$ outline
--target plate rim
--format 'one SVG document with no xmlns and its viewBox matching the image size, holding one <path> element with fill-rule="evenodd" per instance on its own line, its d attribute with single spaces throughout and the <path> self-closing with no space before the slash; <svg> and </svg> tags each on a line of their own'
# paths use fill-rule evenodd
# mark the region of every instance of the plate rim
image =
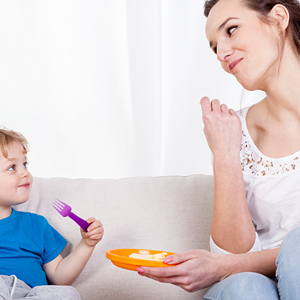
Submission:
<svg viewBox="0 0 300 300">
<path fill-rule="evenodd" d="M 106 257 L 112 261 L 114 261 L 129 264 L 129 265 L 151 267 L 168 267 L 175 266 L 175 264 L 173 265 L 166 264 L 162 261 L 152 260 L 142 259 L 132 258 L 120 255 L 113 253 L 113 251 L 119 251 L 126 250 L 126 251 L 130 250 L 134 251 L 132 253 L 136 252 L 137 251 L 144 250 L 156 253 L 160 253 L 164 252 L 167 253 L 167 256 L 176 254 L 177 253 L 166 251 L 156 250 L 137 248 L 119 248 L 115 249 L 111 249 L 106 251 Z"/>
</svg>

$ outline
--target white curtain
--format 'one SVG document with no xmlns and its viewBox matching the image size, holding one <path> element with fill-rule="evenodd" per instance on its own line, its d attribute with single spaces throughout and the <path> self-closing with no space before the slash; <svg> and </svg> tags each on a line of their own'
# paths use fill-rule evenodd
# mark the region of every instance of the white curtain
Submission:
<svg viewBox="0 0 300 300">
<path fill-rule="evenodd" d="M 23 133 L 30 143 L 29 168 L 34 176 L 50 177 L 93 178 L 116 178 L 138 176 L 184 175 L 199 173 L 212 174 L 210 152 L 204 137 L 199 101 L 203 95 L 216 98 L 236 109 L 240 109 L 242 89 L 233 77 L 222 71 L 215 56 L 208 46 L 204 30 L 203 1 L 194 0 L 11 0 L 0 0 L 0 125 Z M 260 93 L 247 93 L 241 106 L 250 105 L 262 97 Z"/>
</svg>

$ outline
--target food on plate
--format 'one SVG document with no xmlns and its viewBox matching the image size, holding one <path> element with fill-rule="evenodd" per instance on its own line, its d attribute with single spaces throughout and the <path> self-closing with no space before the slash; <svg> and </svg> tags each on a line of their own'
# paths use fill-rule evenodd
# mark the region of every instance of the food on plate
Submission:
<svg viewBox="0 0 300 300">
<path fill-rule="evenodd" d="M 149 255 L 150 253 L 150 251 L 148 250 L 139 250 L 138 253 L 142 255 Z"/>
<path fill-rule="evenodd" d="M 163 261 L 164 259 L 167 255 L 168 254 L 164 252 L 151 255 L 149 251 L 145 250 L 140 250 L 139 253 L 133 253 L 128 256 L 131 258 L 139 259 L 154 260 Z"/>
</svg>

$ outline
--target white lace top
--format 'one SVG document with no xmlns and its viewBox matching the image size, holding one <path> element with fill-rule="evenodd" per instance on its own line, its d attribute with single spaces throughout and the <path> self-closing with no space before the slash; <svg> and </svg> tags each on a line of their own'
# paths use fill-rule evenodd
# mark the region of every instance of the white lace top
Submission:
<svg viewBox="0 0 300 300">
<path fill-rule="evenodd" d="M 245 117 L 250 107 L 247 107 L 238 112 L 241 122 L 243 135 L 240 153 L 240 157 L 244 178 L 247 202 L 254 226 L 256 230 L 256 240 L 254 246 L 250 251 L 257 251 L 279 247 L 283 239 L 289 231 L 296 227 L 300 226 L 300 150 L 292 155 L 281 158 L 270 158 L 261 153 L 252 140 L 248 131 Z M 211 238 L 210 243 L 212 252 L 219 253 L 228 253 L 217 246 Z"/>
</svg>

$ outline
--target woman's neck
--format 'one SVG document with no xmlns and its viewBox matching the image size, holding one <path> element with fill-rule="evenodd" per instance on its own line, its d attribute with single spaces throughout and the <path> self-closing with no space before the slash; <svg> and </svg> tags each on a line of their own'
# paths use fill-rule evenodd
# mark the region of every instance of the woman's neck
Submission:
<svg viewBox="0 0 300 300">
<path fill-rule="evenodd" d="M 284 53 L 280 65 L 280 69 L 277 76 L 271 80 L 266 86 L 264 90 L 265 90 L 267 97 L 263 100 L 264 104 L 263 106 L 268 112 L 269 117 L 271 117 L 275 120 L 282 122 L 286 122 L 288 118 L 296 118 L 300 123 L 300 58 L 288 47 Z"/>
</svg>

